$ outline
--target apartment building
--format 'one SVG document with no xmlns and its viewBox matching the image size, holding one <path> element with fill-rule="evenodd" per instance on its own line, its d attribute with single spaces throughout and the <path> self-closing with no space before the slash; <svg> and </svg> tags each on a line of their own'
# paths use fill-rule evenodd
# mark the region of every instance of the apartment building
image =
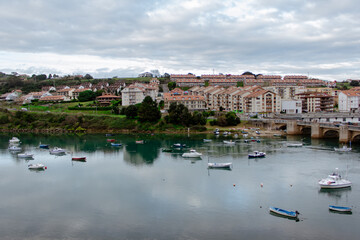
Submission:
<svg viewBox="0 0 360 240">
<path fill-rule="evenodd" d="M 282 86 L 274 85 L 276 86 L 263 87 L 264 89 L 269 90 L 275 93 L 281 97 L 281 99 L 294 99 L 296 95 L 297 94 L 305 92 L 307 89 L 303 86 L 297 86 L 293 85 L 289 86 L 286 85 Z"/>
<path fill-rule="evenodd" d="M 158 92 L 159 88 L 157 84 L 147 84 L 135 83 L 126 87 L 121 91 L 122 95 L 122 105 L 125 106 L 133 105 L 139 103 L 141 103 L 146 96 L 150 96 L 155 102 Z"/>
<path fill-rule="evenodd" d="M 195 95 L 190 95 L 186 92 L 185 92 L 180 89 L 175 89 L 170 92 L 166 93 L 164 93 L 164 108 L 165 110 L 169 110 L 171 103 L 183 104 L 185 106 L 191 111 L 201 111 L 206 110 L 206 104 L 205 99 L 203 96 Z"/>
<path fill-rule="evenodd" d="M 295 114 L 302 113 L 302 104 L 301 100 L 289 99 L 282 99 L 281 102 L 281 112 L 285 113 L 286 114 Z"/>
<path fill-rule="evenodd" d="M 340 92 L 338 96 L 338 102 L 339 112 L 347 112 L 351 113 L 360 112 L 360 90 L 354 89 L 356 90 L 350 89 L 352 90 L 342 91 Z"/>
<path fill-rule="evenodd" d="M 224 78 L 226 79 L 213 79 L 209 80 L 209 86 L 218 86 L 216 85 L 226 87 L 237 86 L 237 83 L 238 81 L 234 79 L 228 79 Z"/>
<path fill-rule="evenodd" d="M 192 79 L 197 77 L 193 74 L 171 74 L 170 77 L 170 81 L 177 82 L 179 80 L 188 79 Z"/>
<path fill-rule="evenodd" d="M 248 95 L 244 97 L 244 108 L 245 112 L 256 113 L 262 112 L 263 113 L 280 112 L 281 110 L 281 99 L 278 95 L 268 90 L 262 89 L 251 93 Z"/>
<path fill-rule="evenodd" d="M 179 87 L 186 87 L 201 86 L 205 86 L 205 80 L 196 78 L 188 78 L 184 79 L 180 79 L 176 80 L 176 85 Z"/>
<path fill-rule="evenodd" d="M 244 86 L 264 86 L 265 82 L 264 84 L 264 81 L 261 79 L 250 78 L 252 77 L 245 79 L 244 84 Z M 252 75 L 248 75 L 246 76 L 251 76 L 255 77 Z"/>
<path fill-rule="evenodd" d="M 312 92 L 304 92 L 306 93 L 297 94 L 296 97 L 302 101 L 302 112 L 333 112 L 334 102 L 334 97 L 330 95 L 324 93 Z"/>
</svg>

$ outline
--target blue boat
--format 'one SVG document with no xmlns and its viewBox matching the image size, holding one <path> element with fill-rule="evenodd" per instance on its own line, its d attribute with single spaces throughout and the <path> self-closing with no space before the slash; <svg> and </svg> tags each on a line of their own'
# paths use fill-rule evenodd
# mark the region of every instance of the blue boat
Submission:
<svg viewBox="0 0 360 240">
<path fill-rule="evenodd" d="M 283 216 L 290 218 L 297 218 L 299 214 L 299 212 L 297 211 L 289 211 L 282 209 L 274 207 L 270 207 L 269 209 L 271 214 L 272 213 L 273 213 Z"/>
<path fill-rule="evenodd" d="M 329 210 L 334 211 L 340 212 L 349 213 L 353 210 L 352 209 L 351 207 L 347 207 L 339 206 L 329 205 Z"/>
<path fill-rule="evenodd" d="M 120 143 L 111 143 L 111 146 L 119 147 L 123 145 Z"/>
<path fill-rule="evenodd" d="M 40 143 L 39 148 L 48 149 L 49 148 L 49 144 L 41 144 Z"/>
</svg>

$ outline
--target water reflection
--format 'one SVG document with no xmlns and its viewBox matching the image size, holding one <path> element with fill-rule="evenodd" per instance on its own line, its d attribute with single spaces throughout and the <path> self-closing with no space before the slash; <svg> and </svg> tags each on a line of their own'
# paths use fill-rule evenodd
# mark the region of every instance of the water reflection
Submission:
<svg viewBox="0 0 360 240">
<path fill-rule="evenodd" d="M 351 192 L 351 187 L 347 187 L 349 188 L 332 189 L 325 189 L 321 188 L 319 191 L 319 194 L 323 194 L 328 196 L 328 197 L 336 199 L 339 199 L 343 196 L 341 195 L 346 195 Z"/>
</svg>

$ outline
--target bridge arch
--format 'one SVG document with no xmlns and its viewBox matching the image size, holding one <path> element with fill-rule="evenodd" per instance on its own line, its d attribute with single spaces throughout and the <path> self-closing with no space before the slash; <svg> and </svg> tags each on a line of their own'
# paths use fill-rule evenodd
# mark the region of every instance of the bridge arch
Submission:
<svg viewBox="0 0 360 240">
<path fill-rule="evenodd" d="M 360 141 L 360 133 L 357 133 L 353 135 L 351 139 L 352 143 L 353 142 L 359 143 Z"/>
<path fill-rule="evenodd" d="M 300 130 L 302 135 L 311 135 L 311 127 L 309 126 L 302 126 Z"/>
<path fill-rule="evenodd" d="M 339 138 L 339 131 L 337 130 L 331 129 L 327 129 L 329 130 L 324 130 L 323 135 L 324 138 Z"/>
</svg>

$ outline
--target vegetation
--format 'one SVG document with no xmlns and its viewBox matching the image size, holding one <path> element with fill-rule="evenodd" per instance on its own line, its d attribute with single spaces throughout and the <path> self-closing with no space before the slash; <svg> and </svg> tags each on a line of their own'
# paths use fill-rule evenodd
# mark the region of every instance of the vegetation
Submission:
<svg viewBox="0 0 360 240">
<path fill-rule="evenodd" d="M 217 119 L 210 122 L 210 125 L 229 126 L 235 126 L 239 124 L 240 122 L 240 118 L 236 116 L 237 115 L 233 112 L 228 112 L 225 114 L 221 114 L 221 115 L 217 117 Z"/>
<path fill-rule="evenodd" d="M 154 102 L 150 96 L 146 96 L 140 106 L 138 110 L 138 120 L 141 122 L 157 122 L 161 117 L 161 113 L 158 107 L 156 102 Z"/>
</svg>

